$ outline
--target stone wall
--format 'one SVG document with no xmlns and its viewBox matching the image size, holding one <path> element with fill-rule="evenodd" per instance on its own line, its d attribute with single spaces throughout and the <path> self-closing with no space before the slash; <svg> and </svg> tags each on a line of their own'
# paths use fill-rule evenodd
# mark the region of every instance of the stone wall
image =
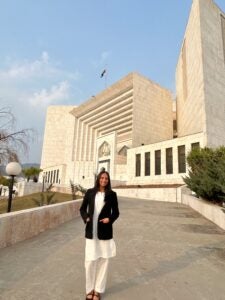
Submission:
<svg viewBox="0 0 225 300">
<path fill-rule="evenodd" d="M 40 168 L 46 170 L 54 170 L 58 168 L 64 164 L 66 168 L 67 162 L 72 160 L 73 138 L 74 133 L 75 119 L 70 113 L 74 106 L 49 106 L 47 111 L 45 127 L 44 138 L 42 152 L 41 164 Z M 60 182 L 64 184 L 65 178 L 65 173 L 60 175 Z"/>
<path fill-rule="evenodd" d="M 216 205 L 213 204 L 203 199 L 201 199 L 194 197 L 194 196 L 182 191 L 181 194 L 181 203 L 189 206 L 193 209 L 198 212 L 206 218 L 208 219 L 217 225 L 221 228 L 225 230 L 225 209 Z"/>
<path fill-rule="evenodd" d="M 43 184 L 39 182 L 35 183 L 36 182 L 30 182 L 22 181 L 17 183 L 17 189 L 18 195 L 19 197 L 30 194 L 41 192 L 43 187 Z"/>
<path fill-rule="evenodd" d="M 199 0 L 200 10 L 200 16 L 201 32 L 203 64 L 205 98 L 206 121 L 207 143 L 209 147 L 216 147 L 220 145 L 225 145 L 225 68 L 225 43 L 223 46 L 223 41 L 225 41 L 225 31 L 222 27 L 225 29 L 225 14 L 216 5 L 212 0 Z"/>
<path fill-rule="evenodd" d="M 184 136 L 201 132 L 206 132 L 205 119 L 205 113 L 204 82 L 202 56 L 201 30 L 200 23 L 200 17 L 199 0 L 193 0 L 192 6 L 181 49 L 176 70 L 176 83 L 177 105 L 177 117 L 178 137 Z"/>
<path fill-rule="evenodd" d="M 69 184 L 69 180 L 72 179 L 73 183 L 82 185 L 84 187 L 90 187 L 90 183 L 92 186 L 94 181 L 96 171 L 94 162 L 88 161 L 74 161 L 73 163 L 72 161 L 71 171 L 74 175 L 71 176 L 73 177 L 69 177 L 69 173 L 67 176 L 66 184 Z"/>
<path fill-rule="evenodd" d="M 37 235 L 42 232 L 48 229 L 56 227 L 61 224 L 79 216 L 79 211 L 81 200 L 76 200 L 45 206 L 8 213 L 0 214 L 0 248 L 12 245 L 16 243 L 30 238 Z"/>
<path fill-rule="evenodd" d="M 114 189 L 117 194 L 118 197 L 124 197 L 142 199 L 146 199 L 156 201 L 176 202 L 180 202 L 180 195 L 177 191 L 177 188 L 171 188 L 129 188 L 124 189 L 120 188 L 116 188 Z"/>
<path fill-rule="evenodd" d="M 115 167 L 115 180 L 124 181 L 126 182 L 127 180 L 127 164 L 116 164 Z"/>
<path fill-rule="evenodd" d="M 186 173 L 178 173 L 178 146 L 185 145 L 185 151 L 186 157 L 191 149 L 191 144 L 199 142 L 200 147 L 204 147 L 205 139 L 202 133 L 188 136 L 169 140 L 158 143 L 143 146 L 128 150 L 127 165 L 127 184 L 131 185 L 134 184 L 152 184 L 175 183 L 182 184 L 183 182 L 182 176 L 186 176 L 188 169 L 186 166 Z M 173 174 L 166 174 L 166 148 L 172 148 L 173 154 Z M 155 175 L 155 150 L 161 150 L 161 175 Z M 145 153 L 150 151 L 150 176 L 145 176 Z M 136 154 L 141 154 L 141 176 L 136 176 L 136 163 L 135 165 L 136 158 Z"/>
<path fill-rule="evenodd" d="M 173 138 L 173 111 L 172 104 L 173 106 L 172 96 L 171 92 L 157 84 L 148 79 L 144 77 L 134 73 L 134 91 L 133 124 L 133 147 L 137 147 L 143 144 L 149 144 Z"/>
</svg>

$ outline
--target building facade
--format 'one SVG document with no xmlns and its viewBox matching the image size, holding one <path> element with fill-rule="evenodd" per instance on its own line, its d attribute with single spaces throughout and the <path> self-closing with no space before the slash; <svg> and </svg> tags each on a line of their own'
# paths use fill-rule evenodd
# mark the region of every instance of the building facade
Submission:
<svg viewBox="0 0 225 300">
<path fill-rule="evenodd" d="M 114 184 L 142 184 L 183 183 L 182 177 L 187 173 L 186 156 L 193 147 L 214 147 L 225 144 L 225 15 L 212 0 L 193 0 L 192 6 L 181 49 L 176 70 L 176 99 L 173 99 L 171 92 L 148 79 L 136 73 L 131 73 L 116 83 L 77 107 L 61 106 L 52 106 L 48 108 L 44 138 L 41 166 L 45 182 L 63 185 L 67 185 L 71 182 L 80 184 L 86 187 L 92 186 L 96 174 L 101 168 L 105 168 L 110 174 Z"/>
</svg>

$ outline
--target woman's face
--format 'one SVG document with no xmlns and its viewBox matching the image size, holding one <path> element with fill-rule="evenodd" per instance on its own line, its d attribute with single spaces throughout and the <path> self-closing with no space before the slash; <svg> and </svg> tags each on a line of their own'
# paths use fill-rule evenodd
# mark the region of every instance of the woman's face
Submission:
<svg viewBox="0 0 225 300">
<path fill-rule="evenodd" d="M 109 181 L 108 175 L 105 173 L 103 173 L 100 178 L 99 183 L 100 187 L 105 188 L 107 185 Z"/>
</svg>

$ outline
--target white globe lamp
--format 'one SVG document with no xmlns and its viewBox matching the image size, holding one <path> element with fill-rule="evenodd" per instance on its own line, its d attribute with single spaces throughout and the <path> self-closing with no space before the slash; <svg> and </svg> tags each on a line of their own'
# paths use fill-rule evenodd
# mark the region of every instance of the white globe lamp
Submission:
<svg viewBox="0 0 225 300">
<path fill-rule="evenodd" d="M 11 175 L 11 180 L 9 188 L 8 208 L 7 211 L 8 212 L 12 211 L 11 210 L 12 197 L 13 191 L 14 177 L 20 174 L 22 170 L 22 169 L 21 165 L 17 162 L 10 162 L 6 167 L 6 172 L 10 177 Z"/>
</svg>

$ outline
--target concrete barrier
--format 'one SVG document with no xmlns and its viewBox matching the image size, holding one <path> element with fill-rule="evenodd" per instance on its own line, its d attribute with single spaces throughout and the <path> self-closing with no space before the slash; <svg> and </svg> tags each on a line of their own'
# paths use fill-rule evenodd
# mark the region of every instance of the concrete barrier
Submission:
<svg viewBox="0 0 225 300">
<path fill-rule="evenodd" d="M 181 203 L 185 204 L 189 206 L 193 209 L 198 212 L 206 218 L 211 221 L 217 225 L 221 228 L 225 230 L 225 209 L 223 208 L 213 204 L 203 199 L 200 199 L 188 194 L 182 193 Z"/>
<path fill-rule="evenodd" d="M 82 199 L 80 200 L 67 201 L 67 202 L 60 203 L 29 209 L 8 213 L 0 214 L 0 248 L 6 247 L 16 243 L 27 239 L 37 235 L 42 232 L 50 228 L 53 228 L 78 216 L 81 203 Z"/>
<path fill-rule="evenodd" d="M 120 188 L 116 188 L 114 189 L 118 196 L 143 199 L 154 200 L 158 201 L 175 202 L 180 202 L 181 193 L 181 189 L 179 188 L 174 188 L 170 187 L 172 188 L 125 188 L 127 189 Z"/>
</svg>

